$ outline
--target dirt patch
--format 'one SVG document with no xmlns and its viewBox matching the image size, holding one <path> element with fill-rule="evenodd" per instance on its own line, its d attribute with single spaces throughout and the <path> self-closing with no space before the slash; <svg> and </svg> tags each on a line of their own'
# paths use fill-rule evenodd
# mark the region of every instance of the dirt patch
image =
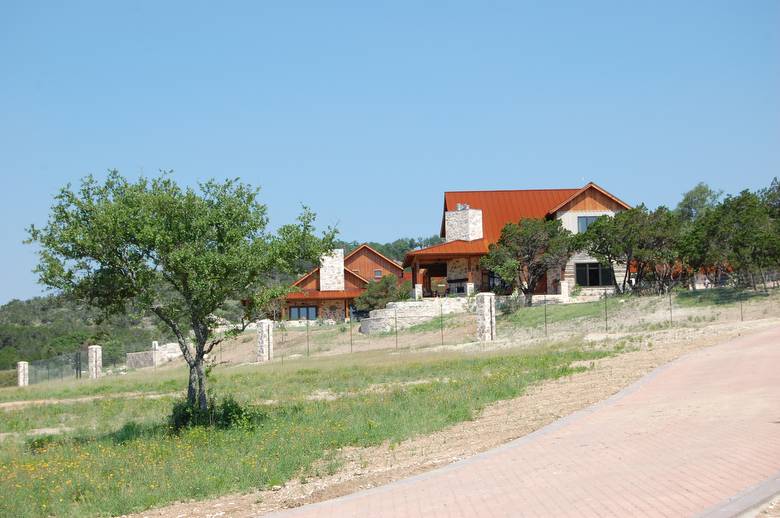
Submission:
<svg viewBox="0 0 780 518">
<path fill-rule="evenodd" d="M 10 432 L 0 433 L 0 442 L 10 438 L 25 436 L 57 435 L 69 432 L 73 430 L 73 428 L 67 427 L 56 427 L 54 428 L 41 428 L 28 430 L 24 432 Z"/>
<path fill-rule="evenodd" d="M 0 410 L 14 410 L 31 406 L 51 405 L 62 404 L 73 404 L 106 399 L 159 399 L 164 397 L 177 396 L 179 392 L 162 393 L 124 392 L 126 393 L 121 393 L 87 396 L 63 399 L 49 399 L 27 400 L 4 402 L 0 403 Z"/>
<path fill-rule="evenodd" d="M 203 502 L 185 502 L 147 511 L 134 516 L 175 518 L 183 516 L 194 517 L 218 516 L 248 517 L 337 497 L 430 470 L 492 448 L 528 434 L 562 417 L 606 398 L 632 383 L 655 368 L 691 351 L 779 324 L 780 319 L 766 319 L 758 321 L 716 324 L 696 329 L 673 329 L 654 333 L 648 339 L 637 343 L 638 350 L 580 365 L 590 370 L 562 379 L 545 382 L 530 388 L 522 397 L 492 404 L 475 420 L 462 423 L 431 435 L 412 438 L 399 444 L 386 444 L 369 448 L 350 448 L 339 450 L 330 458 L 280 488 L 225 496 Z M 328 465 L 341 465 L 335 473 L 329 474 Z"/>
<path fill-rule="evenodd" d="M 742 515 L 745 518 L 780 518 L 780 494 L 779 494 L 758 510 Z"/>
</svg>

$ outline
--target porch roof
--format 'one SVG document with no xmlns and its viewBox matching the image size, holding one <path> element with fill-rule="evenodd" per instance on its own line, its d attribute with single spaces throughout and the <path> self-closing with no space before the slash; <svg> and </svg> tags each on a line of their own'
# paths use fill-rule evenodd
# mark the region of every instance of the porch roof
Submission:
<svg viewBox="0 0 780 518">
<path fill-rule="evenodd" d="M 351 290 L 327 291 L 310 290 L 288 293 L 285 300 L 291 301 L 314 300 L 328 300 L 351 299 L 358 297 L 366 291 L 362 289 L 349 289 Z"/>
<path fill-rule="evenodd" d="M 472 241 L 456 240 L 431 246 L 423 249 L 410 251 L 406 254 L 403 265 L 405 267 L 411 266 L 415 259 L 424 260 L 445 259 L 459 257 L 485 255 L 488 251 L 488 245 L 485 239 L 480 239 Z"/>
</svg>

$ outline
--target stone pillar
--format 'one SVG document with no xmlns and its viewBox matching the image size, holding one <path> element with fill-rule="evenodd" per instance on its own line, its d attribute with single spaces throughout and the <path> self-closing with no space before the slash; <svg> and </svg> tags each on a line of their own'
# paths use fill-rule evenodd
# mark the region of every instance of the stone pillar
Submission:
<svg viewBox="0 0 780 518">
<path fill-rule="evenodd" d="M 481 342 L 486 342 L 496 340 L 496 314 L 495 293 L 479 293 L 476 297 L 477 333 L 477 340 Z"/>
<path fill-rule="evenodd" d="M 29 382 L 29 363 L 25 361 L 17 362 L 17 368 L 18 386 L 21 387 L 28 386 Z"/>
<path fill-rule="evenodd" d="M 90 379 L 96 379 L 102 376 L 102 347 L 97 345 L 92 345 L 88 347 L 88 371 Z"/>
<path fill-rule="evenodd" d="M 273 359 L 273 347 L 274 343 L 273 336 L 273 329 L 274 321 L 267 319 L 258 321 L 257 332 L 258 341 L 257 346 L 257 362 L 265 362 Z"/>
<path fill-rule="evenodd" d="M 563 303 L 569 302 L 570 298 L 569 282 L 565 279 L 561 279 L 560 284 L 561 299 Z"/>
<path fill-rule="evenodd" d="M 470 282 L 466 283 L 466 295 L 469 297 L 474 296 L 475 292 L 475 285 L 473 282 Z"/>
<path fill-rule="evenodd" d="M 422 284 L 416 284 L 414 285 L 413 296 L 414 300 L 422 300 L 423 298 L 423 288 Z"/>
</svg>

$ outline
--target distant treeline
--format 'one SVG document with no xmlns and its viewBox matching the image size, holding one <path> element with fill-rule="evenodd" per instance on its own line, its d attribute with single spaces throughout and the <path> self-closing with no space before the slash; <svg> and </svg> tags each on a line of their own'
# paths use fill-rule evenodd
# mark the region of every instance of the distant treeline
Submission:
<svg viewBox="0 0 780 518">
<path fill-rule="evenodd" d="M 58 296 L 43 296 L 24 301 L 14 300 L 0 307 L 0 370 L 13 368 L 18 360 L 33 361 L 73 352 L 92 343 L 102 345 L 104 365 L 123 360 L 126 352 L 149 349 L 153 340 L 166 341 L 172 338 L 166 330 L 157 327 L 153 319 L 145 316 L 121 316 L 102 321 L 98 312 Z"/>
<path fill-rule="evenodd" d="M 370 242 L 366 243 L 380 253 L 391 259 L 401 262 L 409 251 L 434 245 L 443 242 L 442 238 L 438 235 L 434 235 L 429 237 L 407 238 L 400 238 L 388 243 Z M 346 253 L 348 253 L 364 243 L 363 242 L 353 241 L 337 241 L 335 244 L 337 248 L 344 248 Z"/>
</svg>

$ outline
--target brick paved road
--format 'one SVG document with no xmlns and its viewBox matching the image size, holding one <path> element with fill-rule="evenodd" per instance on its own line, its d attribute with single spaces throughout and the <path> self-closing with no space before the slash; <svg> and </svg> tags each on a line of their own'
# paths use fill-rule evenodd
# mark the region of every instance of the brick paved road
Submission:
<svg viewBox="0 0 780 518">
<path fill-rule="evenodd" d="M 561 420 L 530 435 L 474 457 L 428 473 L 341 498 L 274 514 L 279 517 L 412 517 L 599 516 L 730 516 L 749 505 L 780 491 L 780 327 L 770 331 L 738 339 L 688 355 L 656 371 L 610 399 Z"/>
</svg>

